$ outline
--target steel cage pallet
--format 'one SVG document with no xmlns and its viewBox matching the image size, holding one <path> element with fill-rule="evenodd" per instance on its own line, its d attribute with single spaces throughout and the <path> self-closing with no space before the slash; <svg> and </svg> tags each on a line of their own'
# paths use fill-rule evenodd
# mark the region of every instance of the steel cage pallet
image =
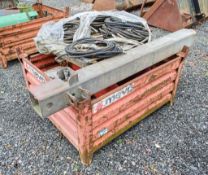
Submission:
<svg viewBox="0 0 208 175">
<path fill-rule="evenodd" d="M 175 95 L 186 51 L 185 50 L 179 54 L 172 57 L 170 61 L 165 62 L 151 68 L 135 78 L 127 82 L 96 99 L 93 100 L 91 96 L 87 99 L 64 109 L 50 116 L 49 119 L 75 147 L 80 153 L 80 157 L 83 164 L 90 164 L 92 160 L 92 156 L 94 152 L 136 124 L 150 114 L 169 102 L 173 102 Z M 24 66 L 23 67 L 26 81 L 29 82 L 28 88 L 32 88 L 31 86 L 37 85 L 39 82 L 26 70 Z M 115 96 L 119 96 L 118 92 L 124 94 L 122 98 L 117 100 Z M 112 104 L 105 104 L 107 100 L 112 100 Z M 23 65 L 27 65 L 25 63 L 29 62 L 23 59 Z"/>
</svg>

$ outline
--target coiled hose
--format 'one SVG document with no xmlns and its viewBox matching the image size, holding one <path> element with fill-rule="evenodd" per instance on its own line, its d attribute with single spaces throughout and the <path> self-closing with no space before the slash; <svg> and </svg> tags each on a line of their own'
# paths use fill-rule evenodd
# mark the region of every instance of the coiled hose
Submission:
<svg viewBox="0 0 208 175">
<path fill-rule="evenodd" d="M 123 50 L 119 47 L 117 46 L 115 42 L 109 41 L 101 40 L 90 38 L 83 38 L 85 39 L 81 39 L 74 42 L 70 45 L 68 45 L 65 49 L 66 53 L 71 57 L 76 58 L 86 58 L 90 59 L 94 58 L 99 59 L 109 58 L 119 54 L 123 53 Z"/>
<path fill-rule="evenodd" d="M 64 31 L 64 43 L 71 44 L 73 41 L 74 34 L 78 28 L 79 26 L 79 21 L 80 23 L 79 19 L 75 19 L 75 20 L 67 22 L 68 23 L 65 23 L 63 27 Z"/>
<path fill-rule="evenodd" d="M 90 59 L 94 58 L 97 60 L 112 57 L 119 54 L 123 53 L 123 49 L 120 48 L 121 44 L 117 41 L 123 40 L 126 44 L 133 43 L 137 43 L 132 45 L 134 46 L 148 42 L 149 35 L 148 31 L 142 23 L 138 22 L 123 22 L 120 18 L 99 15 L 90 25 L 91 29 L 91 34 L 92 38 L 86 38 L 78 40 L 73 43 L 73 38 L 74 34 L 79 27 L 80 19 L 76 19 L 72 21 L 67 22 L 64 26 L 64 42 L 69 45 L 65 47 L 65 51 L 67 55 L 73 58 L 85 58 Z M 95 39 L 95 37 L 102 35 L 101 40 Z"/>
<path fill-rule="evenodd" d="M 120 19 L 111 17 L 105 19 L 105 26 L 102 26 L 101 32 L 102 31 L 106 37 L 112 36 L 113 35 L 123 37 L 128 39 L 135 40 L 139 42 L 145 43 L 148 41 L 149 33 L 145 28 L 142 23 L 136 22 L 135 23 L 131 22 L 122 22 Z"/>
</svg>

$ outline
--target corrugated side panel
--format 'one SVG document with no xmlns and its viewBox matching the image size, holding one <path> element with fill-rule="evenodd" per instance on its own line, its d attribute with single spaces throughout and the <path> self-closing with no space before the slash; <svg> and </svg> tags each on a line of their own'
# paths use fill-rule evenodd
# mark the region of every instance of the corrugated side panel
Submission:
<svg viewBox="0 0 208 175">
<path fill-rule="evenodd" d="M 50 15 L 45 17 L 40 18 L 27 22 L 5 27 L 0 28 L 0 48 L 2 48 L 1 53 L 3 58 L 0 58 L 0 60 L 3 59 L 6 61 L 9 61 L 17 58 L 16 49 L 16 47 L 21 47 L 27 54 L 31 54 L 37 52 L 33 39 L 37 34 L 41 26 L 45 23 L 52 20 L 56 20 L 64 17 L 66 12 L 56 9 L 43 5 L 42 4 L 42 9 L 43 11 L 47 11 Z M 33 6 L 35 10 L 38 10 L 38 5 Z M 0 64 L 3 64 L 1 60 Z"/>
<path fill-rule="evenodd" d="M 49 119 L 66 138 L 78 149 L 78 140 L 77 125 L 78 121 L 77 118 L 78 114 L 72 107 L 68 107 L 50 116 Z M 27 83 L 28 81 L 28 88 L 32 88 L 33 86 L 37 86 L 41 84 L 40 77 L 42 74 L 42 77 L 46 76 L 43 71 L 54 65 L 54 62 L 51 62 L 52 59 L 51 55 L 38 55 L 32 58 L 31 57 L 31 62 L 27 61 L 29 62 L 23 64 L 25 70 L 28 70 L 28 65 L 30 65 L 33 69 L 33 71 L 24 71 L 24 76 Z M 46 81 L 47 81 L 47 77 L 46 77 Z M 35 75 L 34 73 L 35 70 Z"/>
<path fill-rule="evenodd" d="M 171 61 L 149 71 L 139 77 L 120 87 L 116 89 L 112 92 L 97 100 L 92 103 L 95 105 L 100 101 L 109 96 L 111 96 L 126 86 L 131 86 L 133 90 L 129 94 L 101 110 L 95 110 L 92 120 L 93 120 L 93 146 L 95 150 L 105 144 L 106 141 L 118 133 L 127 128 L 133 124 L 136 123 L 150 113 L 168 102 L 172 99 L 172 92 L 174 89 L 175 82 L 177 75 L 177 68 L 179 67 L 181 59 L 179 58 Z"/>
<path fill-rule="evenodd" d="M 49 117 L 50 120 L 70 142 L 78 149 L 78 139 L 77 122 L 77 114 L 75 110 L 71 107 L 68 107 L 56 113 Z"/>
</svg>

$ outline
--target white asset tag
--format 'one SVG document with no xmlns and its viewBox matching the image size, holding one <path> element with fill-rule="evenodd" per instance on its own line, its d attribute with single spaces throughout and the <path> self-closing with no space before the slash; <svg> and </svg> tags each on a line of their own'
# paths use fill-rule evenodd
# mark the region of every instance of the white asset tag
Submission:
<svg viewBox="0 0 208 175">
<path fill-rule="evenodd" d="M 24 61 L 24 65 L 27 70 L 38 80 L 42 83 L 46 82 L 46 80 L 44 76 L 42 75 L 35 69 L 30 65 L 25 62 Z"/>
</svg>

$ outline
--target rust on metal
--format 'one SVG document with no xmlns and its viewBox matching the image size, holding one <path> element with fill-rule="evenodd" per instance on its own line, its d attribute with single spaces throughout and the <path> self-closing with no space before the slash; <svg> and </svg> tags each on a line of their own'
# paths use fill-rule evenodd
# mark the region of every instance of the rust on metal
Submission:
<svg viewBox="0 0 208 175">
<path fill-rule="evenodd" d="M 186 0 L 180 1 L 182 0 L 157 0 L 152 6 L 149 10 L 149 11 L 145 13 L 144 18 L 147 20 L 148 24 L 153 26 L 167 30 L 172 32 L 176 31 L 180 29 L 189 27 L 201 20 L 205 19 L 208 15 L 208 1 L 206 0 L 193 0 L 195 1 Z"/>
<path fill-rule="evenodd" d="M 95 0 L 93 8 L 93 10 L 101 11 L 110 10 L 116 9 L 116 1 L 114 0 L 109 0 L 105 1 L 101 0 Z"/>
<path fill-rule="evenodd" d="M 57 112 L 49 117 L 49 119 L 63 134 L 73 145 L 79 152 L 82 163 L 88 166 L 92 161 L 93 153 L 100 148 L 108 143 L 115 138 L 164 105 L 173 101 L 176 92 L 183 63 L 189 49 L 185 47 L 181 52 L 166 59 L 140 72 L 135 75 L 115 84 L 112 88 L 103 89 L 96 98 L 96 94 L 91 95 L 83 89 L 80 89 L 85 95 L 82 100 Z M 53 62 L 47 61 L 53 58 L 52 55 L 47 55 L 38 54 L 28 57 L 20 50 L 19 52 L 21 59 L 22 68 L 29 92 L 30 90 L 50 80 L 46 73 L 52 67 L 58 67 Z"/>
<path fill-rule="evenodd" d="M 33 38 L 37 35 L 38 31 L 42 25 L 44 23 L 53 20 L 57 20 L 61 18 L 63 18 L 69 15 L 69 9 L 67 8 L 63 11 L 47 6 L 46 6 L 39 3 L 33 5 L 33 9 L 38 12 L 39 16 L 38 19 L 31 20 L 31 21 L 15 25 L 0 28 L 0 65 L 4 68 L 8 67 L 7 66 L 7 62 L 11 60 L 17 59 L 16 48 L 20 47 L 29 54 L 31 54 L 37 52 L 35 44 L 33 40 Z M 48 16 L 43 16 L 47 11 Z"/>
<path fill-rule="evenodd" d="M 178 5 L 177 0 L 167 0 L 169 1 L 163 0 L 159 0 L 154 3 L 154 4 L 150 9 L 144 16 L 144 17 L 148 22 L 150 25 L 164 29 L 172 32 L 186 27 L 187 26 L 191 24 L 191 16 L 187 14 L 181 15 L 181 13 Z"/>
<path fill-rule="evenodd" d="M 94 3 L 93 9 L 98 11 L 111 10 L 117 9 L 118 10 L 132 10 L 137 8 L 142 7 L 143 10 L 144 6 L 150 6 L 156 1 L 154 0 L 145 0 L 145 4 L 143 1 L 144 0 L 125 0 L 121 2 L 122 1 L 114 0 L 95 0 Z"/>
<path fill-rule="evenodd" d="M 187 57 L 189 50 L 189 48 L 188 47 L 184 47 L 182 51 L 179 53 L 178 54 L 178 55 L 181 59 L 181 64 L 179 66 L 177 72 L 178 70 L 177 78 L 176 76 L 175 84 L 172 94 L 171 104 L 172 106 L 176 95 L 177 88 L 179 81 L 182 70 L 184 64 L 183 64 L 185 60 L 186 56 Z"/>
</svg>

